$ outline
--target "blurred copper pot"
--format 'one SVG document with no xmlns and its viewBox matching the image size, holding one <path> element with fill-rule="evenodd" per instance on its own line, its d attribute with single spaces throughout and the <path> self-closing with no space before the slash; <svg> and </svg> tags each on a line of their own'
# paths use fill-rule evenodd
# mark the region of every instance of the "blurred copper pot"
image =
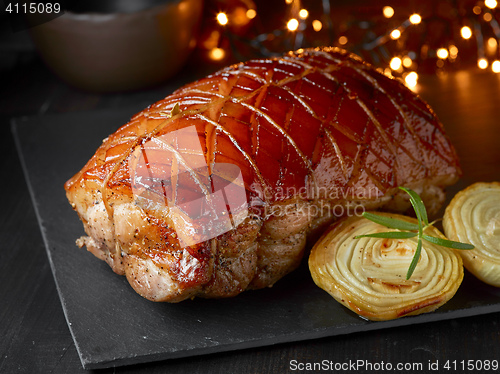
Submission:
<svg viewBox="0 0 500 374">
<path fill-rule="evenodd" d="M 50 68 L 65 81 L 82 89 L 100 92 L 110 92 L 125 91 L 149 87 L 164 81 L 180 70 L 196 45 L 196 39 L 202 13 L 203 0 L 152 0 L 141 2 L 143 8 L 131 7 L 135 2 L 114 0 L 115 9 L 106 9 L 102 12 L 86 10 L 75 12 L 68 10 L 61 16 L 31 29 L 33 39 L 42 57 Z"/>
</svg>

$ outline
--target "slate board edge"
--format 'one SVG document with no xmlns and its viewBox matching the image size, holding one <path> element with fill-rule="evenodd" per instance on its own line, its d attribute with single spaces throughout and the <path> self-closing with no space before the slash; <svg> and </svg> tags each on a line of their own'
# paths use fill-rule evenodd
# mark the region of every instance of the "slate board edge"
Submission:
<svg viewBox="0 0 500 374">
<path fill-rule="evenodd" d="M 272 345 L 315 339 L 332 336 L 337 336 L 401 326 L 446 320 L 491 313 L 500 311 L 500 304 L 489 305 L 471 308 L 452 310 L 445 313 L 431 313 L 423 315 L 382 322 L 367 322 L 354 326 L 350 326 L 346 328 L 332 327 L 314 330 L 299 334 L 283 334 L 243 341 L 236 343 L 206 347 L 196 348 L 189 350 L 170 352 L 161 352 L 125 358 L 117 358 L 113 360 L 88 360 L 83 356 L 67 316 L 66 304 L 60 290 L 57 279 L 57 271 L 54 266 L 44 223 L 37 204 L 36 195 L 28 170 L 18 127 L 31 119 L 39 116 L 17 118 L 11 121 L 11 128 L 27 185 L 41 231 L 49 261 L 66 320 L 77 349 L 82 365 L 86 369 L 94 369 L 135 364 L 149 362 L 225 352 Z M 101 111 L 108 113 L 113 111 Z"/>
<path fill-rule="evenodd" d="M 17 151 L 23 171 L 23 172 L 34 209 L 40 229 L 49 263 L 58 295 L 60 299 L 65 319 L 74 343 L 83 368 L 86 369 L 86 368 L 78 342 L 74 334 L 71 323 L 68 319 L 68 312 L 66 309 L 66 304 L 64 301 L 64 297 L 60 290 L 59 283 L 57 279 L 56 270 L 53 261 L 46 232 L 44 228 L 43 221 L 36 200 L 36 195 L 31 182 L 26 163 L 25 157 L 23 152 L 22 143 L 19 136 L 18 127 L 23 125 L 18 121 L 26 121 L 26 116 L 21 118 L 13 118 L 11 121 L 11 130 L 14 138 Z"/>
</svg>

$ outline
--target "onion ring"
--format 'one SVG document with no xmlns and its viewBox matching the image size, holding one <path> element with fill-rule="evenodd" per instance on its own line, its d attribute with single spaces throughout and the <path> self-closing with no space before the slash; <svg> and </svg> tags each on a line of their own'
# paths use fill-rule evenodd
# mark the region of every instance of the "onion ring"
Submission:
<svg viewBox="0 0 500 374">
<path fill-rule="evenodd" d="M 361 238 L 356 240 L 354 236 L 391 231 L 396 231 L 359 216 L 351 216 L 332 225 L 312 249 L 309 259 L 309 266 L 314 282 L 341 303 L 362 317 L 371 320 L 387 320 L 434 311 L 453 297 L 462 282 L 464 269 L 461 258 L 455 250 L 443 247 L 424 240 L 419 261 L 411 278 L 406 281 L 406 274 L 417 247 L 417 237 L 406 239 Z M 431 225 L 423 233 L 445 239 L 444 235 Z M 415 219 L 395 214 L 377 213 L 386 216 L 416 223 Z"/>
<path fill-rule="evenodd" d="M 493 286 L 500 287 L 500 183 L 496 182 L 490 183 L 476 183 L 461 191 L 454 197 L 446 209 L 443 221 L 443 225 L 446 236 L 454 240 L 474 245 L 476 249 L 459 251 L 465 267 L 480 280 Z"/>
</svg>

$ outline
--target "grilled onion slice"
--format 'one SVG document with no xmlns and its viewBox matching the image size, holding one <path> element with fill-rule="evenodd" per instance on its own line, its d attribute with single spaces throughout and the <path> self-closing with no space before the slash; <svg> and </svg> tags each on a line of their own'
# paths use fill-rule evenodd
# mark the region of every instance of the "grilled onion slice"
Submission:
<svg viewBox="0 0 500 374">
<path fill-rule="evenodd" d="M 417 238 L 403 239 L 364 238 L 354 239 L 355 236 L 390 231 L 389 229 L 362 217 L 354 216 L 339 221 L 330 227 L 313 248 L 309 258 L 309 268 L 315 283 L 330 294 L 338 301 L 362 317 L 372 320 L 386 320 L 433 311 L 451 299 L 461 284 L 463 277 L 463 267 L 461 257 L 453 250 L 424 241 L 419 262 L 410 280 L 406 280 L 406 274 L 417 246 Z M 433 227 L 429 227 L 424 232 L 429 235 L 444 238 L 443 234 Z M 396 218 L 410 222 L 417 223 L 416 219 L 394 214 L 383 214 L 389 217 Z"/>
<path fill-rule="evenodd" d="M 500 183 L 496 182 L 490 183 L 475 183 L 457 194 L 452 200 L 446 209 L 443 221 L 443 226 L 447 237 L 453 240 L 469 243 L 475 246 L 474 250 L 459 251 L 465 267 L 481 281 L 500 288 Z"/>
</svg>

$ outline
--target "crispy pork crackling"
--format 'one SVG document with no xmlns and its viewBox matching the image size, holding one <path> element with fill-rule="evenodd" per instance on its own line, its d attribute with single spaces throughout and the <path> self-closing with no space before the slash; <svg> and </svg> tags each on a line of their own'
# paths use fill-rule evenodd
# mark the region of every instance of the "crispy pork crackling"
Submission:
<svg viewBox="0 0 500 374">
<path fill-rule="evenodd" d="M 442 126 L 429 106 L 398 81 L 384 76 L 356 56 L 335 48 L 318 48 L 289 53 L 279 58 L 254 60 L 228 67 L 179 89 L 169 96 L 145 109 L 107 138 L 83 168 L 65 184 L 68 199 L 82 221 L 87 235 L 77 240 L 77 244 L 108 263 L 116 273 L 124 275 L 139 294 L 150 300 L 176 302 L 194 297 L 218 298 L 235 296 L 245 290 L 269 287 L 300 264 L 307 244 L 339 216 L 359 213 L 361 209 L 378 209 L 404 212 L 411 206 L 397 186 L 407 186 L 420 194 L 431 212 L 437 210 L 444 201 L 444 187 L 455 182 L 461 173 L 456 153 Z"/>
</svg>

